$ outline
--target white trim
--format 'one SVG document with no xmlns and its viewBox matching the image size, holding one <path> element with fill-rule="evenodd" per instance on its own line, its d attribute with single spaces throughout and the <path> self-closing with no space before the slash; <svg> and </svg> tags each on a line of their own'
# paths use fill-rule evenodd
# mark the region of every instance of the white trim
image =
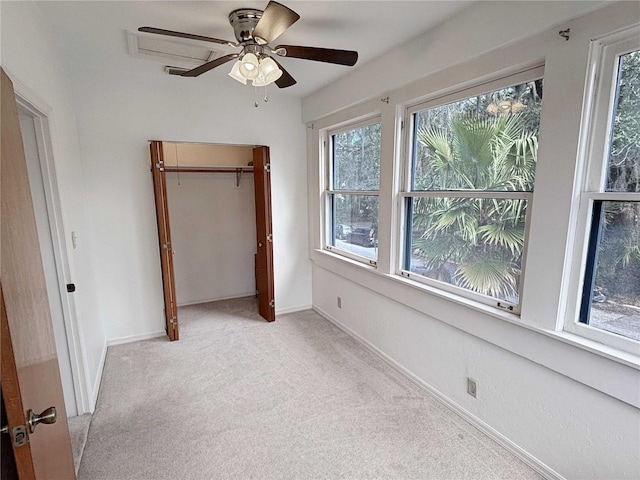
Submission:
<svg viewBox="0 0 640 480">
<path fill-rule="evenodd" d="M 304 305 L 292 307 L 281 309 L 276 310 L 276 315 L 282 315 L 299 312 L 313 309 L 313 305 L 309 304 L 305 304 L 307 305 Z"/>
<path fill-rule="evenodd" d="M 255 297 L 256 293 L 252 291 L 247 293 L 231 295 L 231 296 L 218 297 L 210 299 L 201 300 L 179 303 L 177 304 L 177 308 L 208 303 L 226 300 L 242 298 L 251 297 Z"/>
<path fill-rule="evenodd" d="M 380 198 L 380 184 L 381 176 L 379 171 L 378 180 L 378 190 L 372 190 L 336 189 L 333 184 L 334 180 L 333 175 L 334 171 L 333 164 L 333 136 L 374 125 L 380 125 L 380 154 L 379 163 L 381 168 L 383 160 L 382 155 L 382 125 L 383 121 L 381 112 L 376 109 L 363 115 L 357 115 L 344 121 L 322 128 L 318 133 L 318 141 L 321 155 L 319 159 L 322 164 L 319 168 L 322 170 L 320 190 L 322 209 L 320 213 L 322 237 L 320 241 L 323 248 L 357 261 L 377 267 L 377 259 L 372 259 L 346 251 L 332 244 L 333 240 L 332 233 L 334 221 L 332 203 L 331 199 L 338 195 L 365 196 Z M 379 224 L 379 205 L 378 203 L 377 219 Z"/>
<path fill-rule="evenodd" d="M 124 336 L 122 337 L 117 337 L 106 340 L 106 346 L 109 347 L 124 344 L 157 338 L 167 336 L 165 329 L 161 331 Z"/>
<path fill-rule="evenodd" d="M 473 80 L 469 80 L 459 84 L 448 87 L 441 91 L 434 92 L 427 97 L 429 98 L 415 101 L 403 102 L 407 109 L 408 116 L 412 116 L 415 113 L 464 100 L 472 97 L 489 93 L 543 78 L 544 74 L 544 64 L 528 66 L 521 69 L 516 69 L 513 73 L 505 72 L 499 72 L 497 76 L 490 76 L 477 83 Z"/>
<path fill-rule="evenodd" d="M 91 411 L 92 407 L 88 360 L 84 345 L 84 337 L 78 319 L 75 297 L 66 291 L 66 284 L 72 282 L 74 271 L 68 251 L 67 239 L 58 187 L 51 127 L 53 121 L 53 109 L 18 79 L 14 75 L 10 75 L 14 88 L 17 104 L 33 118 L 47 209 L 58 280 L 59 293 L 63 311 L 63 317 L 72 376 L 77 414 L 81 415 Z"/>
<path fill-rule="evenodd" d="M 580 323 L 579 319 L 584 282 L 587 271 L 586 259 L 589 246 L 594 201 L 636 202 L 640 200 L 640 195 L 636 192 L 618 192 L 606 191 L 606 183 L 609 158 L 610 138 L 614 124 L 612 116 L 616 93 L 619 57 L 640 47 L 640 25 L 635 25 L 591 40 L 589 51 L 587 80 L 584 95 L 585 110 L 580 123 L 583 137 L 578 154 L 578 167 L 572 209 L 571 253 L 567 254 L 565 267 L 563 271 L 566 279 L 566 303 L 563 307 L 564 315 L 559 327 L 565 331 L 635 355 L 640 355 L 640 342 L 630 338 L 615 334 Z"/>
<path fill-rule="evenodd" d="M 634 355 L 573 334 L 543 328 L 531 321 L 525 321 L 514 314 L 419 283 L 396 275 L 384 274 L 357 263 L 347 261 L 323 250 L 313 250 L 314 265 L 433 318 L 563 375 L 635 407 L 640 409 L 640 390 L 629 389 L 627 385 L 636 384 L 640 366 L 640 355 Z M 583 368 L 585 364 L 591 365 L 589 369 Z"/>
<path fill-rule="evenodd" d="M 184 303 L 178 305 L 179 308 L 188 306 L 197 305 L 213 302 L 225 300 L 237 299 L 242 298 L 255 297 L 255 293 L 251 291 L 251 293 L 235 296 L 224 297 L 211 300 L 200 301 Z M 312 309 L 312 304 L 306 304 L 304 305 L 296 306 L 279 309 L 275 311 L 276 315 L 282 315 Z M 126 341 L 121 343 L 127 343 Z"/>
<path fill-rule="evenodd" d="M 533 192 L 529 191 L 512 191 L 466 190 L 417 190 L 408 192 L 399 192 L 399 196 L 403 198 L 468 198 L 475 199 L 479 198 L 500 199 L 523 199 L 528 201 L 532 201 Z"/>
<path fill-rule="evenodd" d="M 97 373 L 93 386 L 92 385 L 91 402 L 90 407 L 88 413 L 94 414 L 96 408 L 103 374 L 106 361 L 107 348 L 108 348 L 107 342 L 105 340 L 102 350 L 98 366 Z"/>
<path fill-rule="evenodd" d="M 377 269 L 377 259 L 372 259 L 363 255 L 360 255 L 338 247 L 336 246 L 328 245 L 323 248 L 327 251 L 337 255 L 351 259 L 369 266 Z M 375 246 L 371 248 L 376 248 Z"/>
<path fill-rule="evenodd" d="M 433 387 L 396 361 L 370 342 L 362 337 L 317 306 L 312 308 L 324 318 L 358 342 L 387 363 L 408 379 L 423 389 L 441 403 L 481 432 L 497 443 L 541 475 L 548 479 L 561 480 L 565 478 L 557 472 L 519 446 L 508 438 L 474 415 Z"/>
</svg>

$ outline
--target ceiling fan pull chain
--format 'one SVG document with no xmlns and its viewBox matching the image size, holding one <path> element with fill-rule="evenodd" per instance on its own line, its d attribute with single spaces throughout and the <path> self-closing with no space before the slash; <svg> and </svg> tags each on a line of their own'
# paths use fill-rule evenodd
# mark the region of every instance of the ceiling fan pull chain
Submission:
<svg viewBox="0 0 640 480">
<path fill-rule="evenodd" d="M 256 108 L 259 107 L 259 103 L 257 99 L 258 97 L 257 87 L 255 85 L 254 88 L 254 105 Z"/>
<path fill-rule="evenodd" d="M 265 90 L 264 102 L 267 103 L 269 101 L 267 93 L 267 87 L 266 84 L 264 88 Z"/>
</svg>

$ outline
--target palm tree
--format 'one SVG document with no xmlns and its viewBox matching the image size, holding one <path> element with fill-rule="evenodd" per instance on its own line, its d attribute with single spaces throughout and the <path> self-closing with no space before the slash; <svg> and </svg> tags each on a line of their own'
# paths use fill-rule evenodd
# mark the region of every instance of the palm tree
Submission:
<svg viewBox="0 0 640 480">
<path fill-rule="evenodd" d="M 518 294 L 521 255 L 524 242 L 526 199 L 501 199 L 486 197 L 472 198 L 456 196 L 440 197 L 414 197 L 413 202 L 413 224 L 412 253 L 422 259 L 427 269 L 426 276 L 457 285 L 487 295 L 513 301 Z M 537 153 L 537 131 L 525 131 L 521 114 L 510 114 L 487 119 L 468 115 L 453 115 L 449 128 L 436 127 L 419 129 L 417 135 L 420 154 L 421 185 L 416 189 L 433 190 L 510 191 L 519 192 L 532 190 Z"/>
</svg>

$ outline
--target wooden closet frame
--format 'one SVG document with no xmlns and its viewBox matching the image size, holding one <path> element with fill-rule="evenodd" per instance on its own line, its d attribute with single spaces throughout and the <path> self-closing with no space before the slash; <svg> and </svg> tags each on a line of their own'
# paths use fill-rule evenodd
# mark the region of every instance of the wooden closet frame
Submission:
<svg viewBox="0 0 640 480">
<path fill-rule="evenodd" d="M 275 321 L 275 305 L 273 259 L 272 208 L 271 207 L 271 172 L 269 147 L 265 146 L 253 147 L 253 166 L 256 219 L 256 286 L 258 294 L 259 314 L 269 322 Z M 150 141 L 150 154 L 155 203 L 164 296 L 166 331 L 171 342 L 179 339 L 179 332 L 172 245 L 166 185 L 166 173 L 178 170 L 172 167 L 164 167 L 163 141 Z M 232 173 L 239 169 L 234 167 L 228 169 L 199 167 L 188 169 L 179 169 L 181 173 L 225 172 Z M 241 171 L 248 171 L 245 167 Z"/>
</svg>

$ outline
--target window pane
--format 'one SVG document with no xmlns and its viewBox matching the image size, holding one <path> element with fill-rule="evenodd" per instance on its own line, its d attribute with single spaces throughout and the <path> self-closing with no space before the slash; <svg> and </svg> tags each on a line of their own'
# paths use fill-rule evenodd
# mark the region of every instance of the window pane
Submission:
<svg viewBox="0 0 640 480">
<path fill-rule="evenodd" d="M 378 197 L 369 195 L 332 194 L 334 221 L 331 245 L 345 251 L 373 260 L 377 260 L 378 244 L 377 238 L 378 224 Z"/>
<path fill-rule="evenodd" d="M 609 155 L 607 191 L 630 192 L 640 192 L 640 50 L 620 56 L 614 114 L 614 124 Z"/>
<path fill-rule="evenodd" d="M 542 79 L 474 97 L 453 103 L 414 113 L 412 190 L 448 190 L 531 191 L 533 187 L 538 143 L 538 134 L 542 96 Z"/>
<path fill-rule="evenodd" d="M 590 249 L 594 255 L 588 265 L 587 277 L 581 317 L 581 321 L 597 328 L 628 337 L 640 340 L 640 202 L 628 202 L 598 201 L 594 206 L 594 214 Z"/>
<path fill-rule="evenodd" d="M 332 135 L 333 155 L 333 190 L 379 190 L 380 152 L 380 124 L 377 123 Z"/>
<path fill-rule="evenodd" d="M 410 215 L 411 242 L 407 249 L 408 253 L 405 262 L 405 269 L 417 274 L 509 302 L 517 304 L 521 269 L 521 260 L 524 241 L 526 206 L 526 200 L 504 199 L 440 198 L 408 198 Z"/>
</svg>

